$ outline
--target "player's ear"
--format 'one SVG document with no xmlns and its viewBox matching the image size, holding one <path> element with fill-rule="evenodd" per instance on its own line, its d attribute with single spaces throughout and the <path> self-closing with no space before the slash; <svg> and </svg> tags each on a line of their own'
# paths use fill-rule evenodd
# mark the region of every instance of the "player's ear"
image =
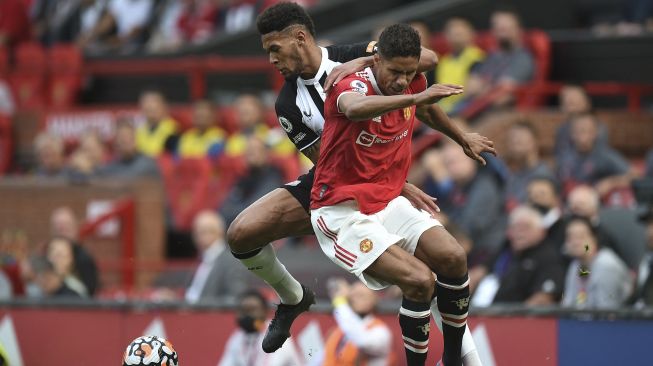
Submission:
<svg viewBox="0 0 653 366">
<path fill-rule="evenodd" d="M 295 34 L 295 38 L 298 44 L 298 45 L 303 46 L 306 42 L 306 37 L 307 39 L 306 33 L 303 29 L 299 28 L 296 32 Z"/>
<path fill-rule="evenodd" d="M 377 53 L 373 55 L 373 60 L 375 65 L 378 65 L 380 63 L 381 59 L 378 53 Z"/>
</svg>

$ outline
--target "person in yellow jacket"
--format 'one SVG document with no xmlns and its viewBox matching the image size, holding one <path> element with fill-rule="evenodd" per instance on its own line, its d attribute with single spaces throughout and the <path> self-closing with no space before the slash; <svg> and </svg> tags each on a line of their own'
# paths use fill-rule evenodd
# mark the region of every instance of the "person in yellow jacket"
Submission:
<svg viewBox="0 0 653 366">
<path fill-rule="evenodd" d="M 436 79 L 437 83 L 445 84 L 466 85 L 468 78 L 473 67 L 483 61 L 485 54 L 481 49 L 474 44 L 474 30 L 471 24 L 467 21 L 461 18 L 452 18 L 446 23 L 444 32 L 451 49 L 449 53 L 440 58 L 436 71 Z M 441 108 L 447 112 L 450 112 L 454 105 L 464 97 L 461 95 L 442 99 L 438 103 Z"/>
<path fill-rule="evenodd" d="M 176 122 L 169 114 L 165 98 L 160 92 L 154 91 L 145 91 L 140 98 L 140 108 L 146 119 L 146 123 L 140 126 L 137 130 L 137 147 L 140 152 L 151 157 L 157 157 L 164 151 L 165 145 L 168 139 L 177 132 L 178 127 Z"/>
<path fill-rule="evenodd" d="M 237 123 L 239 130 L 228 138 L 225 149 L 226 156 L 241 156 L 245 154 L 247 149 L 247 142 L 251 136 L 255 136 L 272 148 L 272 153 L 278 156 L 288 156 L 292 154 L 296 154 L 296 149 L 293 143 L 289 139 L 285 138 L 285 133 L 279 129 L 271 129 L 266 125 L 263 105 L 261 101 L 257 96 L 250 94 L 243 94 L 236 99 L 234 103 L 234 107 L 236 114 Z"/>
<path fill-rule="evenodd" d="M 338 327 L 328 336 L 322 352 L 310 361 L 310 365 L 333 366 L 388 366 L 395 365 L 396 359 L 392 349 L 392 334 L 388 326 L 374 314 L 378 299 L 376 293 L 360 282 L 350 285 L 344 280 L 329 281 L 334 310 L 333 314 Z"/>
<path fill-rule="evenodd" d="M 194 104 L 193 119 L 193 127 L 182 134 L 178 142 L 177 151 L 178 155 L 183 158 L 190 158 L 205 157 L 209 155 L 218 155 L 222 150 L 224 146 L 225 136 L 225 132 L 215 125 L 215 113 L 214 108 L 211 102 L 207 100 L 199 100 Z"/>
</svg>

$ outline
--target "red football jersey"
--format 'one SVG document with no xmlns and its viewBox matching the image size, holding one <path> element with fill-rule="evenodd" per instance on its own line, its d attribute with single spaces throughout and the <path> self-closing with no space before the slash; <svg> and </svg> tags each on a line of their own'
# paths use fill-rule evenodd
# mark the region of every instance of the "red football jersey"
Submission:
<svg viewBox="0 0 653 366">
<path fill-rule="evenodd" d="M 416 107 L 412 106 L 390 112 L 370 120 L 354 122 L 350 120 L 338 110 L 337 101 L 340 95 L 353 92 L 365 95 L 382 95 L 371 69 L 367 69 L 348 76 L 338 83 L 326 98 L 324 110 L 325 123 L 321 139 L 321 149 L 311 196 L 311 209 L 332 205 L 349 200 L 357 201 L 360 211 L 365 214 L 372 214 L 383 210 L 391 200 L 399 196 L 406 180 L 411 161 L 411 143 Z M 423 91 L 427 87 L 425 76 L 418 74 L 403 94 L 414 94 Z"/>
</svg>

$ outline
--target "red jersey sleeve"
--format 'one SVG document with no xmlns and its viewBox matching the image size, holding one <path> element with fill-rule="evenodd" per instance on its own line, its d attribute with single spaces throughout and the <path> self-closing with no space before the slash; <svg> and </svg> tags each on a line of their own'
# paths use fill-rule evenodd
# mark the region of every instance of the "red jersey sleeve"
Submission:
<svg viewBox="0 0 653 366">
<path fill-rule="evenodd" d="M 418 73 L 413 79 L 409 85 L 409 87 L 411 90 L 411 94 L 415 94 L 419 93 L 423 91 L 428 87 L 427 82 L 427 80 L 424 74 L 420 73 Z"/>
<path fill-rule="evenodd" d="M 334 88 L 331 93 L 334 94 L 336 106 L 336 110 L 340 113 L 340 109 L 338 103 L 341 96 L 348 93 L 357 93 L 363 95 L 370 95 L 370 87 L 367 81 L 362 77 L 355 74 L 351 74 L 340 81 Z"/>
</svg>

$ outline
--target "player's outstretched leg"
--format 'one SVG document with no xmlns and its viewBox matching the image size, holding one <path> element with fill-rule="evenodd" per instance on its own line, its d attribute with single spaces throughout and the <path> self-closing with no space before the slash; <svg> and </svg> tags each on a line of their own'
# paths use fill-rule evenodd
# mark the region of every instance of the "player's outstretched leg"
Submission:
<svg viewBox="0 0 653 366">
<path fill-rule="evenodd" d="M 315 296 L 312 290 L 298 282 L 278 259 L 272 246 L 268 243 L 285 237 L 312 234 L 312 229 L 309 216 L 296 199 L 286 189 L 280 188 L 271 192 L 254 203 L 246 209 L 236 218 L 227 231 L 227 240 L 234 256 L 240 260 L 251 272 L 271 286 L 277 294 L 281 301 L 269 326 L 263 341 L 263 351 L 270 353 L 279 349 L 290 335 L 290 329 L 293 322 L 301 313 L 307 311 L 315 301 Z"/>
<path fill-rule="evenodd" d="M 467 273 L 466 255 L 463 249 L 451 235 L 443 228 L 439 226 L 427 230 L 421 235 L 414 255 L 425 263 L 431 270 L 437 274 L 437 305 L 442 317 L 442 329 L 444 341 L 444 350 L 442 361 L 445 366 L 462 366 L 461 349 L 463 337 L 465 332 L 469 303 L 469 279 Z"/>
</svg>

